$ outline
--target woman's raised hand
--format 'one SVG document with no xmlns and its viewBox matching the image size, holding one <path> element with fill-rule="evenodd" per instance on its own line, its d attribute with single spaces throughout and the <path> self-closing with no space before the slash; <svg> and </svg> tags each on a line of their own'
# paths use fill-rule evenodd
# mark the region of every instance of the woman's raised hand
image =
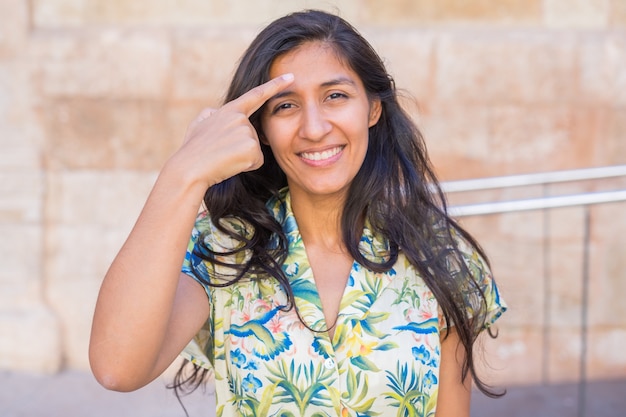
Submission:
<svg viewBox="0 0 626 417">
<path fill-rule="evenodd" d="M 217 109 L 205 108 L 190 125 L 182 145 L 172 158 L 171 162 L 176 161 L 192 180 L 200 182 L 207 188 L 222 181 L 242 172 L 258 169 L 263 163 L 263 157 L 258 136 L 248 118 L 268 100 L 288 86 L 293 80 L 293 74 L 285 74 L 252 89 L 238 98 Z"/>
<path fill-rule="evenodd" d="M 203 324 L 209 312 L 209 305 L 204 289 L 189 277 L 180 272 L 193 225 L 198 212 L 198 204 L 208 187 L 241 172 L 256 169 L 264 163 L 258 137 L 248 118 L 269 99 L 281 91 L 293 81 L 293 75 L 288 74 L 274 79 L 251 90 L 219 109 L 203 111 L 190 126 L 182 146 L 170 159 L 161 172 L 131 233 L 110 267 L 103 282 L 95 312 L 90 345 L 90 360 L 94 374 L 103 385 L 110 389 L 125 391 L 136 389 L 148 383 L 164 371 Z M 150 288 L 150 296 L 146 298 L 146 288 Z"/>
</svg>

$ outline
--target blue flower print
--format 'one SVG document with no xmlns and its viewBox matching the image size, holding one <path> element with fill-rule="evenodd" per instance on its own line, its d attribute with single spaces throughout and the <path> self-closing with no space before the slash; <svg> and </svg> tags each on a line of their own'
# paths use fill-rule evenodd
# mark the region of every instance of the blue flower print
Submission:
<svg viewBox="0 0 626 417">
<path fill-rule="evenodd" d="M 439 368 L 439 357 L 437 356 L 438 357 L 433 357 L 427 365 L 432 368 Z"/>
<path fill-rule="evenodd" d="M 199 256 L 195 253 L 189 254 L 189 266 L 184 269 L 183 268 L 183 272 L 190 273 L 197 277 L 206 282 L 211 282 L 210 274 L 207 268 L 207 265 L 203 258 Z"/>
<path fill-rule="evenodd" d="M 289 277 L 294 277 L 298 275 L 299 269 L 299 263 L 295 262 L 293 263 L 283 265 L 283 267 L 285 274 Z"/>
<path fill-rule="evenodd" d="M 316 337 L 313 342 L 312 345 L 314 351 L 325 358 L 329 358 L 330 357 L 330 353 L 328 352 L 328 348 L 322 341 L 319 337 Z"/>
<path fill-rule="evenodd" d="M 237 350 L 231 351 L 231 363 L 239 368 L 243 368 L 246 364 L 246 358 L 239 348 L 235 349 Z"/>
<path fill-rule="evenodd" d="M 252 360 L 242 369 L 251 370 L 258 370 L 258 364 L 256 361 Z"/>
<path fill-rule="evenodd" d="M 422 346 L 412 348 L 412 353 L 415 359 L 420 361 L 421 363 L 425 365 L 429 362 L 430 358 L 430 354 L 429 350 L 427 350 L 426 346 L 422 345 Z"/>
<path fill-rule="evenodd" d="M 262 384 L 260 380 L 249 373 L 244 379 L 242 382 L 242 385 L 245 392 L 250 392 L 254 393 L 258 390 L 257 389 L 261 388 Z"/>
<path fill-rule="evenodd" d="M 425 375 L 423 381 L 424 388 L 430 388 L 438 383 L 438 380 L 432 370 L 429 370 Z"/>
</svg>

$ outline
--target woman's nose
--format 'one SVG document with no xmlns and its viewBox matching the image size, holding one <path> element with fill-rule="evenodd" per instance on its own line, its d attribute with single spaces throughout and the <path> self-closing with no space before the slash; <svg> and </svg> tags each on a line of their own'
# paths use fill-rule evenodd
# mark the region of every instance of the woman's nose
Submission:
<svg viewBox="0 0 626 417">
<path fill-rule="evenodd" d="M 305 139 L 313 141 L 321 140 L 325 135 L 329 133 L 331 129 L 331 124 L 324 113 L 317 105 L 310 105 L 305 107 L 301 121 L 300 130 L 300 136 Z"/>
</svg>

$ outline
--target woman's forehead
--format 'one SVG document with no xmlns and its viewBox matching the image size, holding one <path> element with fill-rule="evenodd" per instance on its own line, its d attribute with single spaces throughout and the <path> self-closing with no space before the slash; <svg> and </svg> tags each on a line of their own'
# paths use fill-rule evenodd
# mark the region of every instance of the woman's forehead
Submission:
<svg viewBox="0 0 626 417">
<path fill-rule="evenodd" d="M 332 43 L 321 41 L 311 41 L 303 44 L 275 58 L 270 67 L 270 79 L 282 74 L 290 72 L 299 72 L 300 74 L 317 75 L 336 73 L 331 79 L 351 79 L 357 83 L 361 80 L 337 49 Z"/>
</svg>

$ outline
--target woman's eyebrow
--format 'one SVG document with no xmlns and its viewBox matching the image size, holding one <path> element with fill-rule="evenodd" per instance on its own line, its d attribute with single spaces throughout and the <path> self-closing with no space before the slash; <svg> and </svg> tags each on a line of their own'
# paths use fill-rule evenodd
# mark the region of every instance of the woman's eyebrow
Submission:
<svg viewBox="0 0 626 417">
<path fill-rule="evenodd" d="M 321 84 L 322 87 L 329 87 L 337 85 L 347 84 L 353 87 L 356 87 L 356 82 L 352 79 L 348 77 L 338 77 L 338 78 L 327 81 Z"/>
<path fill-rule="evenodd" d="M 356 88 L 356 83 L 353 79 L 346 77 L 341 77 L 324 82 L 319 86 L 326 88 L 335 86 L 340 85 L 348 85 Z M 267 100 L 267 101 L 271 101 L 283 98 L 284 97 L 295 94 L 293 90 L 287 89 L 278 93 Z"/>
<path fill-rule="evenodd" d="M 267 102 L 283 98 L 283 97 L 288 96 L 293 94 L 295 93 L 291 90 L 284 90 L 271 97 L 267 100 Z"/>
</svg>

